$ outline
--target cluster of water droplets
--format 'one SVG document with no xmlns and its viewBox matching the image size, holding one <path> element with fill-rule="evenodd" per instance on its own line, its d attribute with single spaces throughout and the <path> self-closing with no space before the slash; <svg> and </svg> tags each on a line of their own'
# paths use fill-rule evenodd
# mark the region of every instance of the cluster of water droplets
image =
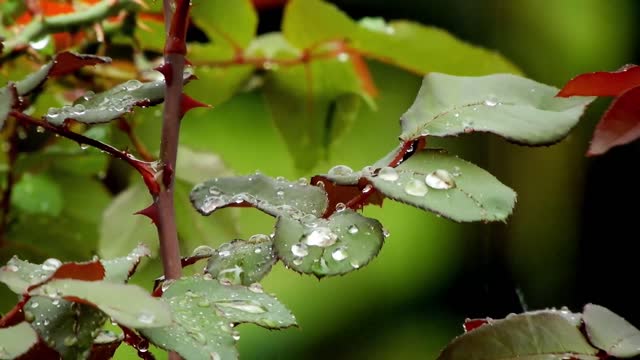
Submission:
<svg viewBox="0 0 640 360">
<path fill-rule="evenodd" d="M 74 105 L 66 105 L 61 108 L 57 108 L 53 107 L 49 108 L 45 116 L 45 120 L 50 123 L 57 125 L 63 124 L 66 119 L 74 119 L 80 117 L 86 113 L 86 107 L 82 104 L 76 104 Z"/>
</svg>

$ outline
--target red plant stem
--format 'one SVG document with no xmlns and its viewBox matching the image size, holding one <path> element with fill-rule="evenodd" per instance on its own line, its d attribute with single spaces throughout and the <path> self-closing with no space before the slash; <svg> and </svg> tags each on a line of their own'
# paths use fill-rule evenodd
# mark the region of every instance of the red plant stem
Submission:
<svg viewBox="0 0 640 360">
<path fill-rule="evenodd" d="M 413 145 L 413 141 L 408 141 L 404 142 L 400 150 L 388 165 L 390 167 L 395 167 L 399 165 L 402 161 L 404 157 L 411 149 Z"/>
</svg>

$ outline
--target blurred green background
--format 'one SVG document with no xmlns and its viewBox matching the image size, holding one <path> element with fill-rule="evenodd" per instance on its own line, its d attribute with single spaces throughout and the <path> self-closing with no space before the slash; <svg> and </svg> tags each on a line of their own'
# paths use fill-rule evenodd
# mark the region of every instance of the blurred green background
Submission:
<svg viewBox="0 0 640 360">
<path fill-rule="evenodd" d="M 378 257 L 369 265 L 349 275 L 317 281 L 314 277 L 296 275 L 278 264 L 263 283 L 266 290 L 274 294 L 295 313 L 301 328 L 273 332 L 247 325 L 239 326 L 241 359 L 433 359 L 448 341 L 462 331 L 461 324 L 466 317 L 502 316 L 522 310 L 567 305 L 576 310 L 585 302 L 598 301 L 633 320 L 640 320 L 640 310 L 633 311 L 634 299 L 621 286 L 632 280 L 634 260 L 625 247 L 638 237 L 624 234 L 635 219 L 619 210 L 624 201 L 638 200 L 637 179 L 633 167 L 640 158 L 637 143 L 595 160 L 584 158 L 590 134 L 607 101 L 599 100 L 568 138 L 556 146 L 545 148 L 519 147 L 485 134 L 430 142 L 434 146 L 442 146 L 488 169 L 518 193 L 518 203 L 514 214 L 507 224 L 456 224 L 411 207 L 387 201 L 383 209 L 368 207 L 364 214 L 379 219 L 391 233 Z M 612 69 L 638 61 L 637 35 L 640 4 L 632 0 L 484 0 L 480 1 L 342 0 L 333 2 L 355 19 L 367 16 L 381 16 L 387 19 L 410 19 L 442 28 L 467 41 L 502 53 L 534 80 L 559 86 L 578 73 Z M 192 111 L 183 122 L 181 142 L 193 150 L 217 153 L 238 174 L 259 170 L 271 176 L 282 175 L 291 178 L 327 171 L 333 164 L 344 164 L 358 169 L 388 152 L 397 143 L 398 119 L 412 102 L 419 87 L 420 77 L 372 60 L 369 64 L 380 93 L 376 112 L 363 106 L 353 127 L 331 150 L 328 159 L 308 174 L 299 174 L 258 93 L 244 93 L 213 109 Z M 272 232 L 273 220 L 255 211 L 242 209 L 239 231 L 242 236 Z M 276 7 L 260 13 L 260 32 L 278 30 L 282 10 Z M 156 262 L 150 262 L 134 280 L 147 287 L 160 270 Z M 143 124 L 144 139 L 152 139 L 159 130 Z M 5 310 L 14 298 L 3 291 L 2 305 Z M 118 358 L 135 358 L 131 350 L 120 350 Z M 152 235 L 153 228 L 143 220 L 135 226 L 147 227 Z M 215 238 L 212 245 L 230 240 Z"/>
</svg>

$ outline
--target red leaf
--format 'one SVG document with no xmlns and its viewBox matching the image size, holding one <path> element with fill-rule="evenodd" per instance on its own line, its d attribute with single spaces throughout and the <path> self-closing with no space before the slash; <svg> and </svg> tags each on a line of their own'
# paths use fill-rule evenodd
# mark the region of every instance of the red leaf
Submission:
<svg viewBox="0 0 640 360">
<path fill-rule="evenodd" d="M 587 155 L 590 156 L 599 155 L 608 151 L 612 147 L 629 143 L 640 138 L 640 85 L 627 91 L 614 100 L 596 127 Z"/>
<path fill-rule="evenodd" d="M 110 62 L 110 58 L 88 55 L 80 55 L 69 52 L 63 52 L 55 56 L 54 64 L 49 73 L 49 76 L 60 76 L 72 73 L 85 66 L 95 65 Z"/>
<path fill-rule="evenodd" d="M 640 66 L 629 64 L 616 71 L 610 72 L 599 72 L 587 73 L 579 75 L 570 80 L 557 95 L 561 97 L 577 96 L 618 96 L 627 90 L 640 85 Z"/>
<path fill-rule="evenodd" d="M 252 1 L 254 6 L 257 10 L 261 10 L 271 8 L 280 7 L 286 4 L 288 0 L 254 0 Z"/>
<path fill-rule="evenodd" d="M 466 319 L 463 325 L 464 330 L 465 332 L 469 332 L 482 326 L 488 323 L 488 319 Z"/>
<path fill-rule="evenodd" d="M 355 185 L 338 185 L 325 177 L 320 175 L 317 175 L 311 178 L 311 185 L 317 185 L 321 183 L 328 197 L 328 204 L 327 209 L 323 215 L 325 218 L 334 213 L 337 204 L 340 203 L 347 204 L 352 200 L 360 197 L 363 192 L 363 190 L 369 183 L 364 178 L 360 180 L 359 184 Z M 373 193 L 367 196 L 362 202 L 358 202 L 354 210 L 357 210 L 369 204 L 381 206 L 385 197 L 374 189 L 372 189 Z"/>
<path fill-rule="evenodd" d="M 104 279 L 105 274 L 105 269 L 100 261 L 96 260 L 91 262 L 81 263 L 67 263 L 63 264 L 52 274 L 50 278 L 46 280 L 47 282 L 56 279 L 71 279 L 87 281 L 96 281 Z"/>
</svg>

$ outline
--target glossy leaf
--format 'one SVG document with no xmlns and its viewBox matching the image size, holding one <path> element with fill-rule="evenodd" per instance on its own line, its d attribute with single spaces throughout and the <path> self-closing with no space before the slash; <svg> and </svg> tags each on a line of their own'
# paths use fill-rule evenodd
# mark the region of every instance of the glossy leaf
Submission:
<svg viewBox="0 0 640 360">
<path fill-rule="evenodd" d="M 376 189 L 388 198 L 431 211 L 456 221 L 504 221 L 512 211 L 516 201 L 516 193 L 482 168 L 443 151 L 433 150 L 425 150 L 415 154 L 407 160 L 394 169 L 388 168 L 381 170 L 374 176 L 367 177 Z"/>
<path fill-rule="evenodd" d="M 471 355 L 474 360 L 514 360 L 518 359 L 535 360 L 560 360 L 569 358 L 583 360 L 597 360 L 597 350 L 590 345 L 579 330 L 579 315 L 561 311 L 553 311 L 549 310 L 532 312 L 516 315 L 511 315 L 505 319 L 489 321 L 486 325 L 481 326 L 454 339 L 441 353 L 437 360 L 469 360 Z"/>
<path fill-rule="evenodd" d="M 560 98 L 555 97 L 558 89 L 510 74 L 499 74 L 480 77 L 459 77 L 436 73 L 431 73 L 425 77 L 421 88 L 414 103 L 401 118 L 402 131 L 401 139 L 405 141 L 417 139 L 422 136 L 451 136 L 478 131 L 494 133 L 515 142 L 530 145 L 545 145 L 554 143 L 564 138 L 578 121 L 588 104 L 593 101 L 594 97 L 584 97 Z"/>
<path fill-rule="evenodd" d="M 60 186 L 49 176 L 38 174 L 25 173 L 15 185 L 12 192 L 11 202 L 13 206 L 22 211 L 29 214 L 44 214 L 52 216 L 58 216 L 64 207 L 63 196 Z"/>
<path fill-rule="evenodd" d="M 148 338 L 156 345 L 162 348 L 178 352 L 186 360 L 237 359 L 237 352 L 234 346 L 239 334 L 232 328 L 233 324 L 250 322 L 269 328 L 282 328 L 295 325 L 295 318 L 283 305 L 274 298 L 264 293 L 261 288 L 250 288 L 221 284 L 216 280 L 212 280 L 201 277 L 194 277 L 176 280 L 162 295 L 162 299 L 168 303 L 175 315 L 174 323 L 169 327 L 142 330 L 143 335 Z"/>
<path fill-rule="evenodd" d="M 58 352 L 65 359 L 84 359 L 92 347 L 94 338 L 108 318 L 100 311 L 88 305 L 74 303 L 60 299 L 52 299 L 45 297 L 34 297 L 28 301 L 25 307 L 25 316 L 42 339 L 46 339 L 47 345 Z"/>
<path fill-rule="evenodd" d="M 350 210 L 344 210 L 336 213 L 327 220 L 307 215 L 298 220 L 285 216 L 280 216 L 277 221 L 274 242 L 276 253 L 286 266 L 301 273 L 313 274 L 319 277 L 343 274 L 353 271 L 369 263 L 378 253 L 384 241 L 384 231 L 381 224 L 377 220 L 368 218 Z"/>
<path fill-rule="evenodd" d="M 145 244 L 140 244 L 125 257 L 117 258 L 109 260 L 101 260 L 105 270 L 105 275 L 104 280 L 119 283 L 124 283 L 130 278 L 143 257 L 150 257 L 150 250 Z"/>
<path fill-rule="evenodd" d="M 86 124 L 105 123 L 121 117 L 126 114 L 132 111 L 134 107 L 153 105 L 164 101 L 165 83 L 164 79 L 152 81 L 143 83 L 137 80 L 130 80 L 98 94 L 92 95 L 86 95 L 76 100 L 74 104 L 65 106 L 60 109 L 52 107 L 44 117 L 46 121 L 55 125 L 62 125 L 66 119 L 72 119 Z M 184 72 L 184 80 L 185 83 L 192 79 L 192 75 L 189 70 Z"/>
<path fill-rule="evenodd" d="M 25 322 L 22 322 L 14 326 L 0 329 L 0 359 L 13 359 L 18 357 L 23 354 L 27 353 L 38 341 L 38 334 L 33 330 L 29 324 Z"/>
<path fill-rule="evenodd" d="M 440 72 L 455 75 L 473 76 L 497 73 L 507 73 L 520 74 L 520 70 L 500 54 L 465 42 L 455 37 L 444 30 L 408 21 L 393 21 L 387 24 L 384 20 L 377 18 L 364 18 L 359 23 L 357 30 L 354 34 L 351 46 L 366 56 L 387 63 L 394 65 L 418 74 L 425 74 L 431 72 Z"/>
<path fill-rule="evenodd" d="M 636 87 L 626 91 L 612 102 L 609 108 L 603 115 L 594 132 L 588 152 L 590 156 L 603 154 L 613 147 L 630 143 L 640 137 L 640 87 Z"/>
<path fill-rule="evenodd" d="M 640 67 L 636 65 L 627 65 L 616 71 L 610 72 L 597 72 L 582 74 L 575 77 L 568 82 L 557 95 L 561 97 L 580 96 L 619 96 L 628 90 L 635 87 L 640 86 Z"/>
<path fill-rule="evenodd" d="M 134 285 L 117 284 L 105 281 L 84 281 L 65 279 L 52 281 L 29 292 L 31 296 L 53 296 L 89 304 L 95 306 L 117 322 L 130 328 L 143 328 L 167 326 L 171 323 L 171 314 L 167 306 L 157 299 L 152 297 L 143 289 Z"/>
<path fill-rule="evenodd" d="M 295 66 L 283 68 L 269 73 L 265 78 L 264 91 L 265 100 L 274 122 L 282 134 L 297 167 L 303 170 L 308 170 L 318 161 L 326 157 L 327 149 L 333 140 L 330 136 L 343 133 L 353 120 L 354 103 L 355 99 L 349 96 L 357 96 L 368 99 L 351 64 L 335 59 L 328 60 L 316 60 L 305 66 Z"/>
<path fill-rule="evenodd" d="M 260 234 L 252 236 L 248 241 L 238 239 L 231 242 L 223 244 L 217 248 L 208 261 L 205 272 L 211 275 L 218 280 L 224 280 L 234 284 L 249 285 L 260 281 L 271 269 L 277 259 L 274 254 L 272 239 L 267 235 Z"/>
<path fill-rule="evenodd" d="M 237 0 L 233 1 L 221 0 L 197 0 L 193 2 L 191 15 L 195 24 L 203 30 L 213 43 L 230 43 L 227 45 L 237 46 L 240 48 L 245 48 L 254 37 L 257 30 L 258 18 L 250 0 Z"/>
<path fill-rule="evenodd" d="M 210 180 L 196 186 L 191 193 L 191 200 L 195 208 L 203 215 L 209 215 L 218 209 L 230 206 L 253 206 L 262 211 L 273 216 L 293 212 L 305 214 L 322 214 L 326 207 L 327 201 L 325 193 L 320 189 L 306 183 L 291 182 L 281 178 L 274 179 L 258 173 L 253 175 L 238 177 L 223 177 Z"/>
<path fill-rule="evenodd" d="M 348 38 L 356 29 L 356 26 L 351 19 L 334 5 L 320 0 L 290 0 L 286 6 L 283 18 L 282 29 L 283 34 L 291 43 L 299 48 L 304 49 L 331 40 L 340 40 Z"/>
<path fill-rule="evenodd" d="M 583 318 L 587 334 L 592 344 L 603 350 L 608 354 L 620 358 L 629 358 L 640 355 L 640 331 L 626 320 L 604 307 L 593 304 L 587 304 L 584 309 L 583 314 Z"/>
</svg>

